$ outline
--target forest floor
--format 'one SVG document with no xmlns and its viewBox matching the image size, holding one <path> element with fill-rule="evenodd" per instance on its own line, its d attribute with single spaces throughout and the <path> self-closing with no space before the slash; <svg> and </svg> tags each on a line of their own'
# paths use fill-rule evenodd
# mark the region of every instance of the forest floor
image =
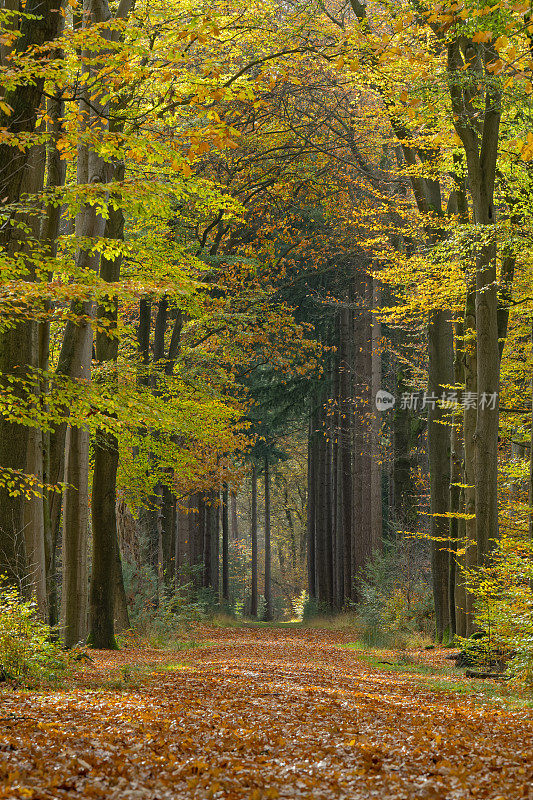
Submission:
<svg viewBox="0 0 533 800">
<path fill-rule="evenodd" d="M 491 682 L 491 692 L 459 676 L 441 650 L 402 655 L 351 648 L 350 632 L 267 628 L 204 628 L 199 635 L 206 645 L 179 652 L 130 648 L 116 653 L 92 652 L 93 662 L 84 663 L 68 684 L 54 690 L 26 691 L 5 688 L 0 695 L 0 798 L 105 798 L 109 800 L 166 800 L 170 798 L 242 798 L 248 800 L 275 798 L 319 798 L 445 800 L 533 798 L 533 713 L 510 689 Z"/>
</svg>

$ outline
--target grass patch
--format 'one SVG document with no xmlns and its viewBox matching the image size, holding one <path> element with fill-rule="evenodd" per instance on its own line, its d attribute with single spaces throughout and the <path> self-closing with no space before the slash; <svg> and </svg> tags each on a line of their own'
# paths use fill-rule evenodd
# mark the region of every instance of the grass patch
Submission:
<svg viewBox="0 0 533 800">
<path fill-rule="evenodd" d="M 416 682 L 420 687 L 433 692 L 470 698 L 479 703 L 502 706 L 514 709 L 533 709 L 533 696 L 530 691 L 513 683 L 507 683 L 490 679 L 480 680 L 466 678 L 462 672 L 451 663 L 439 666 L 422 663 L 408 652 L 395 653 L 388 650 L 368 650 L 363 643 L 355 641 L 338 647 L 355 651 L 358 658 L 370 667 L 383 673 L 406 674 L 421 677 Z"/>
<path fill-rule="evenodd" d="M 288 620 L 266 621 L 247 618 L 236 617 L 228 614 L 215 614 L 206 620 L 206 625 L 221 628 L 266 628 L 281 629 L 304 628 L 309 626 L 299 620 Z"/>
<path fill-rule="evenodd" d="M 207 625 L 224 628 L 258 628 L 286 630 L 291 629 L 336 631 L 345 630 L 358 631 L 359 627 L 356 616 L 352 613 L 348 613 L 332 615 L 318 615 L 305 619 L 296 619 L 267 621 L 238 617 L 221 613 L 212 615 L 206 622 Z"/>
<path fill-rule="evenodd" d="M 503 706 L 510 709 L 533 709 L 533 697 L 530 691 L 522 687 L 493 680 L 479 680 L 463 678 L 454 680 L 453 676 L 448 680 L 432 680 L 428 682 L 420 682 L 421 686 L 434 692 L 469 697 L 482 704 Z"/>
</svg>

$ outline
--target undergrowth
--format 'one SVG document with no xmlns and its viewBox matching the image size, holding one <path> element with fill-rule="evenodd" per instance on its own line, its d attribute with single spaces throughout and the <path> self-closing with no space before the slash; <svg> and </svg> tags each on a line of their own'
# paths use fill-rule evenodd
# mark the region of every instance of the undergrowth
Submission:
<svg viewBox="0 0 533 800">
<path fill-rule="evenodd" d="M 467 678 L 452 664 L 437 666 L 424 663 L 414 654 L 405 651 L 395 652 L 389 650 L 367 649 L 360 641 L 341 645 L 342 649 L 357 650 L 357 658 L 370 667 L 382 673 L 401 674 L 411 675 L 420 687 L 433 692 L 465 697 L 475 702 L 500 705 L 511 708 L 533 708 L 533 697 L 520 685 L 494 680 L 479 680 Z"/>
<path fill-rule="evenodd" d="M 32 601 L 23 600 L 15 589 L 3 588 L 0 592 L 0 678 L 4 681 L 23 686 L 34 686 L 40 683 L 50 683 L 63 676 L 71 663 L 71 655 L 62 648 L 55 631 L 39 619 L 36 604 Z"/>
</svg>

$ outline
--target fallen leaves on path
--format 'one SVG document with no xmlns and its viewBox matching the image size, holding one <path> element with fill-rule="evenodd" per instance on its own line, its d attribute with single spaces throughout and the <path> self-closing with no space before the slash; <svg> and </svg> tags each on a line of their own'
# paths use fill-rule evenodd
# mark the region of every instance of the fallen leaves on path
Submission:
<svg viewBox="0 0 533 800">
<path fill-rule="evenodd" d="M 72 691 L 31 693 L 6 691 L 1 695 L 0 764 L 0 798 L 58 799 L 63 798 L 105 798 L 109 800 L 161 800 L 187 798 L 266 800 L 277 798 L 315 798 L 454 800 L 516 800 L 533 797 L 533 719 L 531 713 L 477 705 L 466 698 L 431 691 L 407 676 L 368 668 L 353 652 L 338 647 L 348 639 L 343 632 L 263 629 L 207 630 L 210 646 L 175 654 L 147 651 L 95 654 L 95 663 L 83 667 Z M 129 670 L 141 662 L 137 688 L 85 688 L 111 669 Z"/>
</svg>

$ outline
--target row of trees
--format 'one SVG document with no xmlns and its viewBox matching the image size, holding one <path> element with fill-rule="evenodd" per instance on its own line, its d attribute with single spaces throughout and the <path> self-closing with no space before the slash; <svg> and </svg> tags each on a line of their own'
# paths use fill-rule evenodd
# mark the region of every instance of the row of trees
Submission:
<svg viewBox="0 0 533 800">
<path fill-rule="evenodd" d="M 384 540 L 403 530 L 425 534 L 431 543 L 437 639 L 473 631 L 474 620 L 468 573 L 487 565 L 502 524 L 510 526 L 511 507 L 501 489 L 513 458 L 515 499 L 525 510 L 523 444 L 529 445 L 528 408 L 513 395 L 530 381 L 523 369 L 523 322 L 528 313 L 530 169 L 530 23 L 526 6 L 510 0 L 488 7 L 414 5 L 410 11 L 360 4 L 281 7 L 275 3 L 219 5 L 199 12 L 181 6 L 87 1 L 55 8 L 29 0 L 23 10 L 4 4 L 0 160 L 2 274 L 0 484 L 0 564 L 9 581 L 35 596 L 42 615 L 54 623 L 61 617 L 68 645 L 86 636 L 89 568 L 91 639 L 98 646 L 113 646 L 115 619 L 127 624 L 116 508 L 118 498 L 135 514 L 145 562 L 159 575 L 163 592 L 172 593 L 185 564 L 196 567 L 197 581 L 229 600 L 228 485 L 251 486 L 251 614 L 258 609 L 256 495 L 257 469 L 265 473 L 265 614 L 272 616 L 269 474 L 286 456 L 279 443 L 296 430 L 308 432 L 307 501 L 308 594 L 325 610 L 339 610 L 359 600 L 358 579 Z M 400 405 L 401 394 L 426 391 L 425 412 Z M 394 411 L 378 411 L 374 397 L 385 388 L 397 398 Z M 455 391 L 461 402 L 441 401 Z"/>
<path fill-rule="evenodd" d="M 265 359 L 279 358 L 280 368 L 314 349 L 283 304 L 271 300 L 258 275 L 259 260 L 250 258 L 240 240 L 255 234 L 246 222 L 255 161 L 243 148 L 230 178 L 239 185 L 228 187 L 216 170 L 226 171 L 224 153 L 237 149 L 238 130 L 230 125 L 252 101 L 254 86 L 265 79 L 254 69 L 257 62 L 283 59 L 288 49 L 285 31 L 277 36 L 267 8 L 235 9 L 229 14 L 195 15 L 178 8 L 149 7 L 86 2 L 82 6 L 2 8 L 4 86 L 1 127 L 3 325 L 1 335 L 2 408 L 0 514 L 2 572 L 25 593 L 33 593 L 42 616 L 58 621 L 58 556 L 61 560 L 62 624 L 67 645 L 86 637 L 89 533 L 91 529 L 90 639 L 97 647 L 114 645 L 114 618 L 124 598 L 116 520 L 117 488 L 138 515 L 148 543 L 147 560 L 160 563 L 166 585 L 173 586 L 175 522 L 184 497 L 219 491 L 232 473 L 231 457 L 247 446 L 242 377 Z"/>
</svg>

